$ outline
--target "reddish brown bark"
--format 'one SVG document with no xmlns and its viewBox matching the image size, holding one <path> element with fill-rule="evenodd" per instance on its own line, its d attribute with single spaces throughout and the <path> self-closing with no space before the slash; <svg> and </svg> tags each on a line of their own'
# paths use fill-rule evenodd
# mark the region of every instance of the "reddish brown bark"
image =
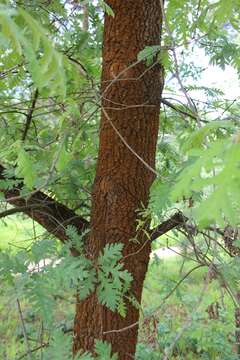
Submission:
<svg viewBox="0 0 240 360">
<path fill-rule="evenodd" d="M 106 243 L 124 242 L 125 267 L 132 273 L 134 279 L 132 291 L 136 298 L 140 303 L 143 284 L 149 260 L 150 243 L 141 231 L 137 235 L 138 242 L 131 241 L 136 235 L 136 221 L 138 217 L 137 210 L 147 206 L 150 187 L 154 179 L 154 174 L 133 152 L 137 153 L 150 167 L 155 168 L 155 154 L 159 122 L 160 97 L 162 89 L 162 76 L 159 65 L 156 64 L 148 68 L 143 62 L 130 66 L 136 62 L 138 53 L 147 46 L 160 44 L 161 21 L 160 0 L 110 0 L 106 2 L 113 8 L 116 17 L 106 16 L 104 31 L 102 84 L 103 108 L 100 129 L 100 141 L 98 161 L 92 199 L 91 231 L 88 243 L 88 253 L 95 259 Z M 89 350 L 93 349 L 94 338 L 106 340 L 112 344 L 113 352 L 118 352 L 120 360 L 133 359 L 136 347 L 138 326 L 130 326 L 139 320 L 139 311 L 128 303 L 127 316 L 123 318 L 117 314 L 98 304 L 95 293 L 83 301 L 77 304 L 74 331 L 74 342 L 73 349 L 75 354 L 79 349 Z M 133 151 L 126 146 L 114 128 L 115 127 Z M 123 332 L 118 330 L 129 326 L 131 327 Z"/>
</svg>

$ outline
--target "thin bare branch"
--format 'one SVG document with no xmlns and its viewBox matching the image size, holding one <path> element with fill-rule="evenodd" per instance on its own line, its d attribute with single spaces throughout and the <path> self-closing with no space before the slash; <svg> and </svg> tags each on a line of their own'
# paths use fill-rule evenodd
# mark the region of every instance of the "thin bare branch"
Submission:
<svg viewBox="0 0 240 360">
<path fill-rule="evenodd" d="M 28 359 L 31 360 L 32 358 L 31 351 L 29 343 L 27 334 L 24 320 L 20 303 L 19 299 L 17 297 L 17 307 L 19 315 L 19 317 L 21 322 L 24 338 L 24 339 L 26 346 Z"/>
<path fill-rule="evenodd" d="M 36 89 L 34 93 L 31 105 L 28 111 L 26 119 L 26 123 L 24 129 L 22 137 L 22 141 L 25 141 L 32 121 L 33 115 L 35 108 L 39 93 L 38 89 Z"/>
</svg>

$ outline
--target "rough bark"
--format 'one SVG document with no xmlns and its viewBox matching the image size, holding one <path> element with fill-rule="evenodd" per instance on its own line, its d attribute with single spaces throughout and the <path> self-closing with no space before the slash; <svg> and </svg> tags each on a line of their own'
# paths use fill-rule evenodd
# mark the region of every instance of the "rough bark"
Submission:
<svg viewBox="0 0 240 360">
<path fill-rule="evenodd" d="M 154 179 L 154 173 L 138 158 L 141 157 L 151 168 L 155 168 L 155 154 L 159 123 L 160 96 L 162 89 L 162 75 L 161 68 L 156 64 L 147 68 L 146 64 L 142 62 L 132 66 L 136 62 L 138 53 L 147 46 L 158 45 L 160 41 L 161 22 L 160 0 L 110 0 L 106 2 L 113 8 L 115 17 L 105 16 L 103 51 L 102 93 L 103 100 L 102 104 L 103 108 L 100 129 L 100 141 L 98 161 L 92 197 L 91 231 L 88 243 L 88 253 L 95 259 L 106 243 L 124 242 L 125 267 L 132 273 L 134 280 L 131 291 L 140 304 L 143 284 L 149 260 L 150 244 L 143 231 L 136 232 L 137 219 L 139 216 L 137 211 L 147 206 L 150 187 Z M 74 340 L 73 349 L 75 354 L 79 349 L 93 350 L 94 339 L 103 339 L 111 343 L 113 351 L 119 353 L 119 360 L 133 359 L 137 340 L 139 310 L 128 303 L 127 316 L 123 318 L 117 314 L 98 304 L 95 293 L 83 301 L 77 304 L 74 329 Z M 137 236 L 138 242 L 130 240 Z M 128 326 L 127 330 L 119 331 Z"/>
<path fill-rule="evenodd" d="M 76 226 L 79 232 L 82 232 L 87 229 L 89 224 L 85 219 L 78 215 L 72 210 L 40 191 L 35 192 L 32 196 L 25 198 L 20 195 L 21 185 L 17 186 L 19 187 L 10 190 L 0 191 L 0 192 L 4 192 L 4 195 L 8 203 L 19 209 L 23 213 L 27 215 L 33 219 L 41 225 L 50 233 L 57 237 L 61 241 L 65 242 L 67 239 L 65 232 L 66 226 L 70 224 Z M 0 165 L 0 180 L 5 179 L 4 174 L 4 167 Z"/>
</svg>

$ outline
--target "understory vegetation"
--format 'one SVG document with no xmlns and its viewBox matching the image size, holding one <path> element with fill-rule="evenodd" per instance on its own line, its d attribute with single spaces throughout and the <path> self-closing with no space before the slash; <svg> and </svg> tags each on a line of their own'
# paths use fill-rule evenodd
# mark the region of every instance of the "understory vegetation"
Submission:
<svg viewBox="0 0 240 360">
<path fill-rule="evenodd" d="M 182 236 L 176 237 L 177 233 L 172 233 L 163 237 L 153 248 L 148 273 L 145 280 L 141 310 L 139 336 L 136 359 L 141 360 L 162 360 L 162 354 L 171 347 L 171 359 L 237 360 L 236 328 L 235 321 L 234 301 L 228 293 L 224 284 L 213 278 L 205 290 L 204 286 L 208 269 L 198 264 L 193 249 L 187 245 Z M 15 267 L 15 276 L 7 281 L 7 286 L 1 287 L 0 298 L 0 335 L 1 339 L 0 352 L 1 359 L 12 360 L 27 358 L 26 345 L 24 337 L 27 333 L 29 344 L 32 350 L 31 359 L 48 359 L 65 360 L 70 354 L 75 304 L 73 291 L 74 287 L 69 278 L 64 285 L 62 270 L 65 277 L 74 276 L 73 267 L 67 268 L 59 269 L 56 255 L 47 248 L 45 264 L 42 260 L 37 266 L 30 265 L 26 273 L 22 268 L 25 261 L 22 251 L 28 250 L 35 244 L 39 244 L 39 249 L 35 248 L 35 257 L 40 250 L 42 259 L 44 252 L 42 247 L 46 245 L 43 229 L 37 225 L 33 226 L 32 221 L 16 217 L 1 224 L 1 250 L 8 250 L 8 254 L 12 253 Z M 22 285 L 31 284 L 26 279 L 35 276 L 38 287 L 32 287 L 32 296 L 24 298 Z M 58 270 L 55 276 L 47 274 L 47 267 L 53 264 Z M 40 279 L 36 279 L 39 273 L 46 271 L 44 284 L 39 289 Z M 109 359 L 108 351 L 103 351 L 103 359 Z M 21 316 L 24 316 L 24 323 L 21 322 Z M 21 271 L 25 278 L 21 279 Z M 62 292 L 57 291 L 60 287 Z"/>
</svg>

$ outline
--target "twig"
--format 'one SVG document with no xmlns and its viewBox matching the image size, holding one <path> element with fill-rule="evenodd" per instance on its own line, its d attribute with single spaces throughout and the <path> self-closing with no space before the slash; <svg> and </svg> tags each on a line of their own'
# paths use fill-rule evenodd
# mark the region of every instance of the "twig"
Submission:
<svg viewBox="0 0 240 360">
<path fill-rule="evenodd" d="M 149 165 L 142 157 L 137 154 L 133 148 L 132 148 L 121 134 L 113 123 L 108 114 L 105 108 L 103 107 L 102 106 L 102 110 L 106 118 L 110 124 L 121 140 L 128 149 L 144 164 L 146 168 L 150 170 L 152 172 L 157 176 L 159 176 L 158 172 Z"/>
<path fill-rule="evenodd" d="M 22 138 L 23 143 L 24 142 L 27 136 L 28 131 L 30 127 L 33 115 L 33 113 L 35 109 L 36 104 L 39 93 L 38 89 L 36 89 L 33 98 L 32 103 L 30 107 L 26 118 L 26 122 Z"/>
<path fill-rule="evenodd" d="M 201 124 L 200 119 L 197 113 L 195 104 L 193 102 L 183 84 L 180 74 L 178 61 L 175 49 L 176 45 L 174 37 L 171 30 L 165 13 L 164 8 L 163 0 L 159 0 L 163 19 L 164 20 L 167 32 L 171 40 L 172 44 L 171 49 L 173 54 L 173 58 L 175 67 L 175 76 L 180 86 L 181 90 L 185 96 L 190 108 L 195 115 L 199 127 L 201 127 Z"/>
<path fill-rule="evenodd" d="M 89 28 L 89 19 L 88 4 L 83 4 L 83 31 L 86 31 L 87 32 Z"/>
<path fill-rule="evenodd" d="M 139 321 L 136 322 L 126 327 L 119 329 L 115 329 L 103 332 L 103 336 L 104 335 L 111 333 L 120 333 L 124 331 L 128 330 L 138 325 L 139 323 Z"/>
<path fill-rule="evenodd" d="M 182 336 L 185 331 L 191 326 L 193 319 L 193 315 L 198 309 L 201 303 L 206 292 L 210 281 L 212 269 L 212 264 L 210 264 L 207 276 L 206 277 L 204 285 L 201 292 L 197 303 L 195 307 L 188 318 L 183 326 L 177 334 L 170 346 L 166 348 L 164 352 L 164 356 L 163 360 L 169 360 L 172 352 L 175 346 L 178 341 Z"/>
<path fill-rule="evenodd" d="M 196 115 L 193 114 L 189 112 L 187 112 L 179 108 L 178 107 L 167 100 L 163 98 L 161 99 L 161 103 L 162 103 L 167 106 L 171 108 L 177 112 L 185 116 L 187 116 L 195 120 L 197 120 L 197 119 Z"/>
<path fill-rule="evenodd" d="M 64 145 L 64 142 L 66 138 L 66 136 L 65 134 L 59 145 L 59 148 L 53 160 L 47 176 L 43 184 L 31 191 L 26 194 L 26 201 L 30 199 L 30 198 L 41 190 L 48 185 L 48 184 L 55 169 L 55 167 L 59 159 L 62 149 Z M 6 199 L 6 202 L 13 202 L 17 200 L 21 200 L 23 196 L 19 195 L 18 196 L 14 196 Z M 3 168 L 0 164 L 0 178 L 2 178 L 2 174 L 1 173 Z"/>
<path fill-rule="evenodd" d="M 19 299 L 17 297 L 17 308 L 18 310 L 21 323 L 24 337 L 25 342 L 27 351 L 26 354 L 30 360 L 32 359 L 30 346 L 29 343 L 26 329 L 23 316 Z"/>
<path fill-rule="evenodd" d="M 184 276 L 174 287 L 164 298 L 160 305 L 153 311 L 156 312 L 163 304 L 174 292 L 189 275 L 194 271 L 201 267 L 205 266 L 206 265 L 200 264 L 199 265 L 193 268 L 184 275 Z M 120 329 L 115 329 L 104 332 L 103 331 L 103 335 L 111 333 L 120 333 L 128 330 L 134 327 L 139 325 L 139 321 L 135 322 L 136 323 L 130 324 L 130 325 Z M 151 317 L 153 315 L 151 314 L 144 318 L 146 319 Z"/>
<path fill-rule="evenodd" d="M 204 264 L 200 264 L 196 266 L 188 271 L 177 283 L 169 293 L 164 297 L 163 302 L 165 302 L 176 290 L 181 284 L 190 274 L 196 270 L 201 267 L 202 267 L 206 266 Z"/>
<path fill-rule="evenodd" d="M 49 343 L 43 343 L 43 344 L 31 350 L 30 349 L 30 354 L 32 354 L 32 353 L 37 351 L 45 347 L 49 346 Z M 24 353 L 24 354 L 17 358 L 16 360 L 21 360 L 28 355 L 28 353 Z"/>
</svg>

